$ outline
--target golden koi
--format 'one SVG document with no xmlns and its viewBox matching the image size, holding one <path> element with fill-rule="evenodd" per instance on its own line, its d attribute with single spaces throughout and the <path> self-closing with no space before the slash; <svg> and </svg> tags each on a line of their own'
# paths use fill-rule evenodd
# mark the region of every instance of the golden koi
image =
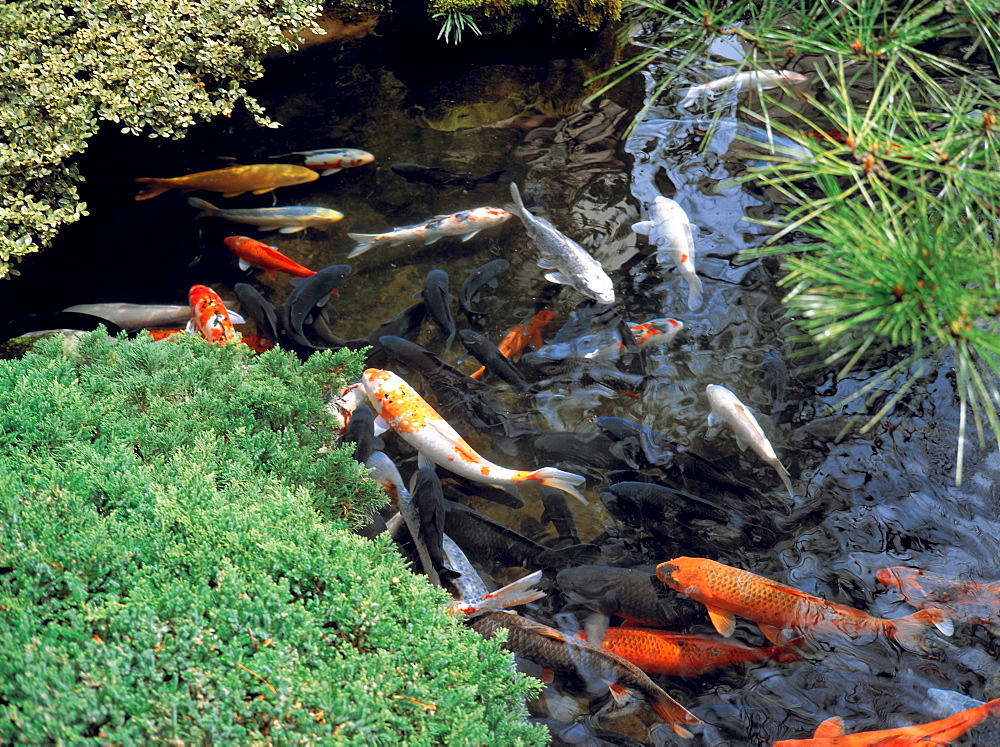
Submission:
<svg viewBox="0 0 1000 747">
<path fill-rule="evenodd" d="M 574 487 L 585 482 L 585 477 L 550 467 L 541 468 L 532 471 L 508 469 L 492 463 L 480 455 L 411 387 L 401 377 L 390 371 L 372 368 L 365 371 L 361 378 L 366 392 L 379 417 L 376 422 L 383 421 L 419 452 L 440 466 L 473 481 L 501 486 L 531 481 L 562 490 L 587 503 L 586 498 Z"/>
<path fill-rule="evenodd" d="M 281 186 L 287 186 L 313 181 L 319 178 L 319 174 L 311 169 L 301 166 L 282 164 L 259 164 L 253 165 L 235 166 L 195 173 L 173 178 L 159 178 L 141 177 L 134 180 L 145 185 L 136 196 L 135 200 L 146 200 L 157 196 L 171 189 L 181 189 L 185 191 L 202 190 L 221 192 L 224 197 L 233 197 L 249 191 L 255 194 L 267 193 Z"/>
</svg>

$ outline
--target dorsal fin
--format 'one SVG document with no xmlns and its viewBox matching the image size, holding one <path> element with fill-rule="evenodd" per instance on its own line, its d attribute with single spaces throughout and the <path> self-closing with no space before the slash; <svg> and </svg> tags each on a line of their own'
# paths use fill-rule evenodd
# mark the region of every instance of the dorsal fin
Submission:
<svg viewBox="0 0 1000 747">
<path fill-rule="evenodd" d="M 814 739 L 839 737 L 844 735 L 844 723 L 842 717 L 836 716 L 825 720 L 819 724 L 813 736 Z"/>
</svg>

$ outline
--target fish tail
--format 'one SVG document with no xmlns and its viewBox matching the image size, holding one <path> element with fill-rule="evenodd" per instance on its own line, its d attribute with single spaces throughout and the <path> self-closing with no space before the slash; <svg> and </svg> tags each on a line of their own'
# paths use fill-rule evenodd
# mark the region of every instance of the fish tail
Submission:
<svg viewBox="0 0 1000 747">
<path fill-rule="evenodd" d="M 523 214 L 525 210 L 525 207 L 518 188 L 515 181 L 511 181 L 510 188 L 511 186 L 511 195 L 514 202 L 512 209 L 505 207 L 509 212 L 513 212 L 519 215 Z"/>
<path fill-rule="evenodd" d="M 678 736 L 685 739 L 693 739 L 693 734 L 681 724 L 696 724 L 701 722 L 697 717 L 664 692 L 662 697 L 658 697 L 652 701 L 651 706 L 658 715 L 667 722 Z"/>
<path fill-rule="evenodd" d="M 692 273 L 688 278 L 689 290 L 688 307 L 692 310 L 698 309 L 702 305 L 703 299 L 703 290 L 701 278 L 696 274 Z"/>
<path fill-rule="evenodd" d="M 790 479 L 790 475 L 788 471 L 781 462 L 776 460 L 774 466 L 786 489 L 791 497 L 794 499 L 794 493 L 792 484 Z"/>
<path fill-rule="evenodd" d="M 485 365 L 470 375 L 470 379 L 471 378 L 479 380 L 486 371 Z"/>
<path fill-rule="evenodd" d="M 488 609 L 504 609 L 529 603 L 546 596 L 545 592 L 532 587 L 542 579 L 542 571 L 536 571 L 501 588 L 483 597 L 484 602 L 489 601 Z"/>
<path fill-rule="evenodd" d="M 953 632 L 953 624 L 941 609 L 931 608 L 918 611 L 906 617 L 891 620 L 887 630 L 891 638 L 908 650 L 923 652 L 927 650 L 924 639 L 925 632 L 930 625 L 935 626 L 942 634 L 950 636 Z"/>
<path fill-rule="evenodd" d="M 806 639 L 801 636 L 790 640 L 784 644 L 771 647 L 768 650 L 769 658 L 776 662 L 783 663 L 800 660 L 804 658 L 801 652 L 800 648 Z"/>
<path fill-rule="evenodd" d="M 136 196 L 134 200 L 146 200 L 157 196 L 169 190 L 173 186 L 163 183 L 165 180 L 155 178 L 141 177 L 134 180 L 145 185 Z"/>
<path fill-rule="evenodd" d="M 574 487 L 582 484 L 586 481 L 586 477 L 551 467 L 544 467 L 530 473 L 527 478 L 544 485 L 564 491 L 575 497 L 586 505 L 587 499 Z"/>
<path fill-rule="evenodd" d="M 194 197 L 190 197 L 187 201 L 190 206 L 201 209 L 203 211 L 196 216 L 196 218 L 207 217 L 214 215 L 217 211 L 217 207 L 202 199 Z"/>
<path fill-rule="evenodd" d="M 347 233 L 348 237 L 357 242 L 355 248 L 346 256 L 350 258 L 361 255 L 374 247 L 378 245 L 379 234 L 367 234 Z"/>
</svg>

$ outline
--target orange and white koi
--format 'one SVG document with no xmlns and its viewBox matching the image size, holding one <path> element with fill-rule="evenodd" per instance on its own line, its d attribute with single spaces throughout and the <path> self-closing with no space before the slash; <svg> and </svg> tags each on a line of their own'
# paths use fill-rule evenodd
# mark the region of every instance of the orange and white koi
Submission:
<svg viewBox="0 0 1000 747">
<path fill-rule="evenodd" d="M 725 90 L 734 90 L 739 91 L 749 88 L 764 90 L 773 89 L 786 83 L 791 84 L 798 84 L 806 81 L 806 76 L 792 71 L 778 71 L 771 69 L 753 71 L 746 71 L 716 79 L 700 85 L 690 87 L 681 92 L 681 100 L 677 107 L 683 111 L 703 97 L 708 97 Z"/>
<path fill-rule="evenodd" d="M 662 262 L 662 255 L 669 256 L 689 286 L 688 305 L 689 309 L 696 309 L 701 306 L 703 295 L 702 284 L 695 268 L 695 248 L 690 222 L 683 208 L 674 200 L 658 195 L 649 208 L 649 219 L 632 224 L 632 230 L 638 233 L 647 234 L 651 243 L 657 247 L 657 259 Z"/>
<path fill-rule="evenodd" d="M 422 223 L 395 228 L 388 232 L 376 234 L 347 233 L 356 243 L 355 248 L 348 254 L 348 258 L 358 256 L 376 247 L 419 242 L 429 246 L 445 236 L 461 236 L 463 241 L 468 241 L 482 230 L 502 224 L 511 217 L 511 213 L 501 208 L 489 207 L 481 207 L 446 215 L 440 215 Z"/>
<path fill-rule="evenodd" d="M 191 307 L 192 317 L 188 330 L 192 334 L 198 334 L 208 341 L 223 344 L 238 344 L 238 337 L 225 306 L 216 292 L 207 286 L 201 285 L 193 285 L 189 291 L 189 302 Z"/>
<path fill-rule="evenodd" d="M 634 337 L 636 343 L 640 346 L 648 346 L 668 344 L 683 330 L 685 325 L 682 321 L 672 318 L 664 317 L 650 320 L 644 323 L 626 322 Z"/>
<path fill-rule="evenodd" d="M 724 422 L 730 427 L 741 450 L 745 450 L 748 445 L 764 461 L 775 469 L 788 491 L 790 496 L 794 497 L 793 489 L 788 471 L 779 460 L 771 444 L 750 409 L 745 405 L 729 390 L 723 386 L 711 384 L 705 388 L 711 405 L 711 413 L 708 418 L 709 427 Z"/>
<path fill-rule="evenodd" d="M 290 156 L 303 156 L 302 165 L 306 167 L 320 172 L 320 176 L 327 176 L 348 168 L 352 168 L 372 163 L 375 159 L 372 154 L 362 150 L 351 148 L 327 148 L 292 152 L 268 157 L 272 158 L 278 158 Z"/>
<path fill-rule="evenodd" d="M 418 451 L 439 466 L 474 481 L 503 487 L 529 481 L 563 490 L 586 504 L 586 498 L 574 487 L 585 483 L 585 477 L 549 466 L 531 471 L 504 468 L 487 460 L 479 454 L 411 387 L 401 377 L 390 371 L 372 368 L 365 371 L 362 378 L 365 390 L 379 417 L 376 424 L 381 420 Z"/>
<path fill-rule="evenodd" d="M 839 717 L 830 718 L 819 724 L 812 738 L 785 740 L 775 742 L 773 747 L 927 747 L 948 745 L 991 715 L 1000 715 L 1000 698 L 969 709 L 960 711 L 944 719 L 913 726 L 845 734 L 843 720 Z"/>
<path fill-rule="evenodd" d="M 542 571 L 536 571 L 497 590 L 472 599 L 457 600 L 448 605 L 446 609 L 452 615 L 462 615 L 469 619 L 492 611 L 497 611 L 529 603 L 537 600 L 546 596 L 544 591 L 533 588 L 542 578 Z"/>
<path fill-rule="evenodd" d="M 521 357 L 525 348 L 530 345 L 536 350 L 540 349 L 544 344 L 541 332 L 554 316 L 552 311 L 542 310 L 533 316 L 525 323 L 518 325 L 511 329 L 497 347 L 503 355 L 512 361 L 517 362 Z M 486 372 L 486 366 L 471 374 L 471 378 L 479 379 Z"/>
<path fill-rule="evenodd" d="M 885 635 L 909 650 L 922 650 L 924 630 L 933 623 L 944 635 L 951 635 L 954 626 L 941 610 L 933 609 L 923 610 L 906 617 L 891 620 L 873 617 L 857 609 L 832 602 L 758 575 L 704 558 L 679 557 L 658 565 L 655 574 L 667 586 L 705 605 L 712 624 L 721 635 L 731 636 L 735 628 L 735 614 L 757 622 L 764 636 L 777 645 L 783 643 L 781 631 L 789 629 L 799 632 L 831 632 L 855 637 L 865 635 Z"/>
<path fill-rule="evenodd" d="M 173 178 L 159 178 L 141 177 L 134 180 L 145 185 L 136 196 L 135 200 L 146 200 L 157 196 L 171 189 L 181 189 L 185 191 L 202 190 L 221 192 L 224 197 L 233 197 L 249 191 L 255 194 L 267 193 L 279 187 L 304 183 L 316 180 L 320 177 L 315 171 L 301 166 L 282 164 L 258 164 L 235 166 L 195 173 Z"/>
<path fill-rule="evenodd" d="M 682 635 L 663 630 L 637 627 L 616 627 L 606 629 L 601 645 L 605 649 L 631 662 L 648 674 L 658 674 L 687 677 L 700 675 L 715 669 L 739 664 L 771 661 L 785 662 L 800 659 L 801 655 L 794 650 L 795 646 L 801 639 L 783 645 L 770 647 L 751 647 L 730 643 L 721 639 L 698 635 Z"/>
</svg>

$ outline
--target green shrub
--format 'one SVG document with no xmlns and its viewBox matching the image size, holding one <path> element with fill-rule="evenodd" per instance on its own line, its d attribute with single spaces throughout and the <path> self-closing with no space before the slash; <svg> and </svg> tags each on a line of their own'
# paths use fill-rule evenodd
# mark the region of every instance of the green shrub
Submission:
<svg viewBox="0 0 1000 747">
<path fill-rule="evenodd" d="M 57 340 L 40 343 L 21 360 L 0 362 L 0 656 L 0 743 L 143 743 L 155 742 L 280 743 L 314 739 L 356 744 L 541 743 L 538 732 L 518 718 L 532 685 L 510 674 L 510 657 L 445 615 L 441 607 L 444 594 L 409 572 L 386 538 L 372 542 L 346 531 L 384 498 L 343 448 L 317 454 L 331 439 L 331 420 L 321 405 L 324 388 L 338 386 L 360 367 L 356 353 L 321 353 L 302 363 L 278 350 L 250 359 L 234 347 L 213 346 L 196 339 L 114 341 L 94 332 L 70 351 Z"/>
</svg>

